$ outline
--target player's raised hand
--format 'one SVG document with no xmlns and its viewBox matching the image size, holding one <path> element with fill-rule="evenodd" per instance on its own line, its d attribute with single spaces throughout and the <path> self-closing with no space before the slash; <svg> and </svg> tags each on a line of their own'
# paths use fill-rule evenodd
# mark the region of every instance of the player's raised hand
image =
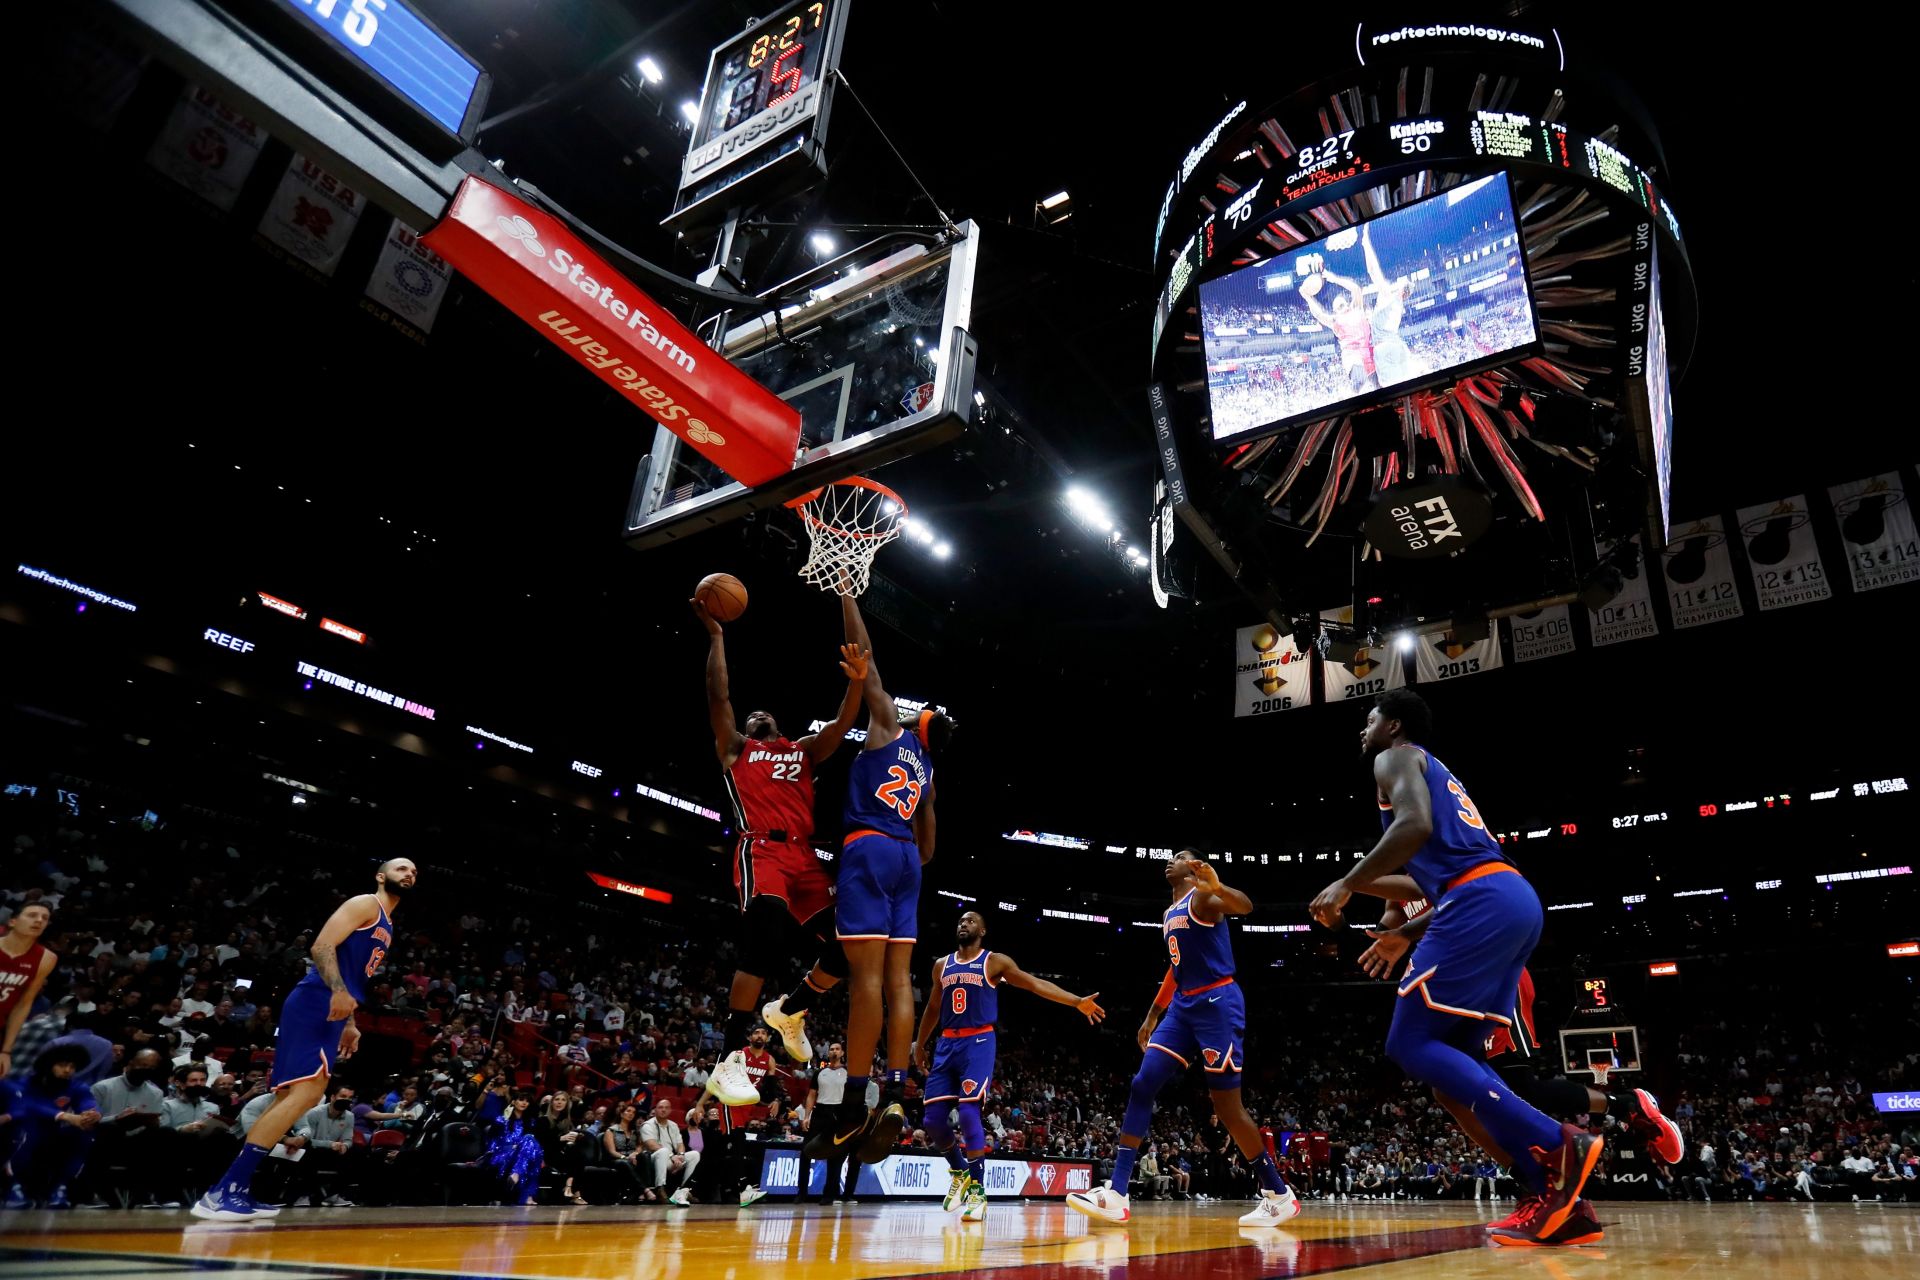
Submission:
<svg viewBox="0 0 1920 1280">
<path fill-rule="evenodd" d="M 840 664 L 850 683 L 864 683 L 868 672 L 869 653 L 856 643 L 847 643 L 840 646 L 841 659 Z"/>
<path fill-rule="evenodd" d="M 700 620 L 707 631 L 711 635 L 719 635 L 722 631 L 721 624 L 711 613 L 698 597 L 693 597 L 688 602 L 696 618 Z"/>
<path fill-rule="evenodd" d="M 1375 941 L 1359 958 L 1359 965 L 1369 976 L 1377 978 L 1389 978 L 1393 970 L 1411 949 L 1411 942 L 1397 931 L 1368 929 L 1366 934 Z"/>
<path fill-rule="evenodd" d="M 1222 885 L 1217 870 L 1209 863 L 1201 859 L 1195 858 L 1189 862 L 1189 872 L 1198 891 L 1208 893 L 1218 892 Z"/>
<path fill-rule="evenodd" d="M 1352 895 L 1352 890 L 1347 888 L 1343 880 L 1336 880 L 1320 892 L 1310 904 L 1310 913 L 1315 921 L 1328 928 L 1337 928 L 1342 921 L 1344 907 Z"/>
<path fill-rule="evenodd" d="M 1104 1009 L 1096 1003 L 1098 992 L 1094 992 L 1076 1001 L 1074 1006 L 1076 1010 L 1086 1017 L 1090 1024 L 1097 1024 L 1104 1020 L 1105 1013 Z"/>
</svg>

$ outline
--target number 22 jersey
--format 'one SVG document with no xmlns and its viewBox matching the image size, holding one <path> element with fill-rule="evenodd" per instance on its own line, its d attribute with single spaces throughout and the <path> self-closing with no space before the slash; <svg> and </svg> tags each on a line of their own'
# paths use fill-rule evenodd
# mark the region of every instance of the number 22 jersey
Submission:
<svg viewBox="0 0 1920 1280">
<path fill-rule="evenodd" d="M 848 836 L 865 829 L 901 840 L 913 841 L 912 818 L 924 793 L 932 786 L 933 770 L 928 754 L 915 733 L 905 730 L 883 748 L 861 751 L 850 766 L 845 818 Z"/>
</svg>

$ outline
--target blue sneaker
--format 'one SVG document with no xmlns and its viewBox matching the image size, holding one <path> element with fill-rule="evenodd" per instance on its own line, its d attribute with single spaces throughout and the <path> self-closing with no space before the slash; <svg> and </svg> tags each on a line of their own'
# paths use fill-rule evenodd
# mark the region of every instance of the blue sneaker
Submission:
<svg viewBox="0 0 1920 1280">
<path fill-rule="evenodd" d="M 73 1208 L 67 1189 L 63 1184 L 54 1188 L 44 1207 L 50 1210 L 69 1210 Z"/>
<path fill-rule="evenodd" d="M 4 1203 L 4 1208 L 8 1210 L 21 1210 L 33 1208 L 33 1202 L 25 1193 L 20 1184 L 14 1183 Z"/>
<path fill-rule="evenodd" d="M 190 1211 L 194 1217 L 212 1221 L 234 1222 L 270 1219 L 280 1211 L 276 1208 L 269 1208 L 256 1204 L 246 1192 L 227 1188 L 211 1189 L 194 1204 Z"/>
</svg>

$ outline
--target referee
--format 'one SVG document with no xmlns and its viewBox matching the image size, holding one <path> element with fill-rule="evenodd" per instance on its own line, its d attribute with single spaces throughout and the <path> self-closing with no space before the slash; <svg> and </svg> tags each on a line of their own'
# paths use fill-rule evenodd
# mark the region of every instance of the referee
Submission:
<svg viewBox="0 0 1920 1280">
<path fill-rule="evenodd" d="M 822 1125 L 833 1131 L 844 1108 L 844 1095 L 848 1074 L 844 1062 L 844 1049 L 840 1043 L 831 1043 L 828 1048 L 824 1064 L 816 1073 L 806 1100 L 805 1130 Z M 846 1163 L 854 1145 L 834 1150 L 826 1159 L 826 1176 L 818 1202 L 823 1205 L 851 1197 L 855 1187 L 847 1185 L 844 1195 L 841 1188 L 842 1168 Z M 805 1155 L 803 1146 L 796 1196 L 796 1201 L 804 1201 L 811 1183 L 811 1159 Z M 853 1177 L 857 1178 L 857 1162 L 853 1167 Z"/>
</svg>

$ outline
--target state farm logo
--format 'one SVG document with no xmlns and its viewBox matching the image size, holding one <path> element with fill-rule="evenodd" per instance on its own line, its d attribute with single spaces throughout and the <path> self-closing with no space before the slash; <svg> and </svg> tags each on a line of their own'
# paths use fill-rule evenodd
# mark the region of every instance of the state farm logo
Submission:
<svg viewBox="0 0 1920 1280">
<path fill-rule="evenodd" d="M 1042 1188 L 1043 1194 L 1049 1192 L 1052 1183 L 1056 1176 L 1056 1168 L 1052 1163 L 1038 1165 L 1035 1171 L 1035 1176 Z"/>
<path fill-rule="evenodd" d="M 694 443 L 709 444 L 718 447 L 726 445 L 726 438 L 703 422 L 696 420 L 691 421 L 686 433 L 687 438 Z"/>
<path fill-rule="evenodd" d="M 524 217 L 517 215 L 510 217 L 501 215 L 496 218 L 497 224 L 509 238 L 520 241 L 534 256 L 545 258 L 546 250 L 539 241 L 537 229 Z"/>
</svg>

